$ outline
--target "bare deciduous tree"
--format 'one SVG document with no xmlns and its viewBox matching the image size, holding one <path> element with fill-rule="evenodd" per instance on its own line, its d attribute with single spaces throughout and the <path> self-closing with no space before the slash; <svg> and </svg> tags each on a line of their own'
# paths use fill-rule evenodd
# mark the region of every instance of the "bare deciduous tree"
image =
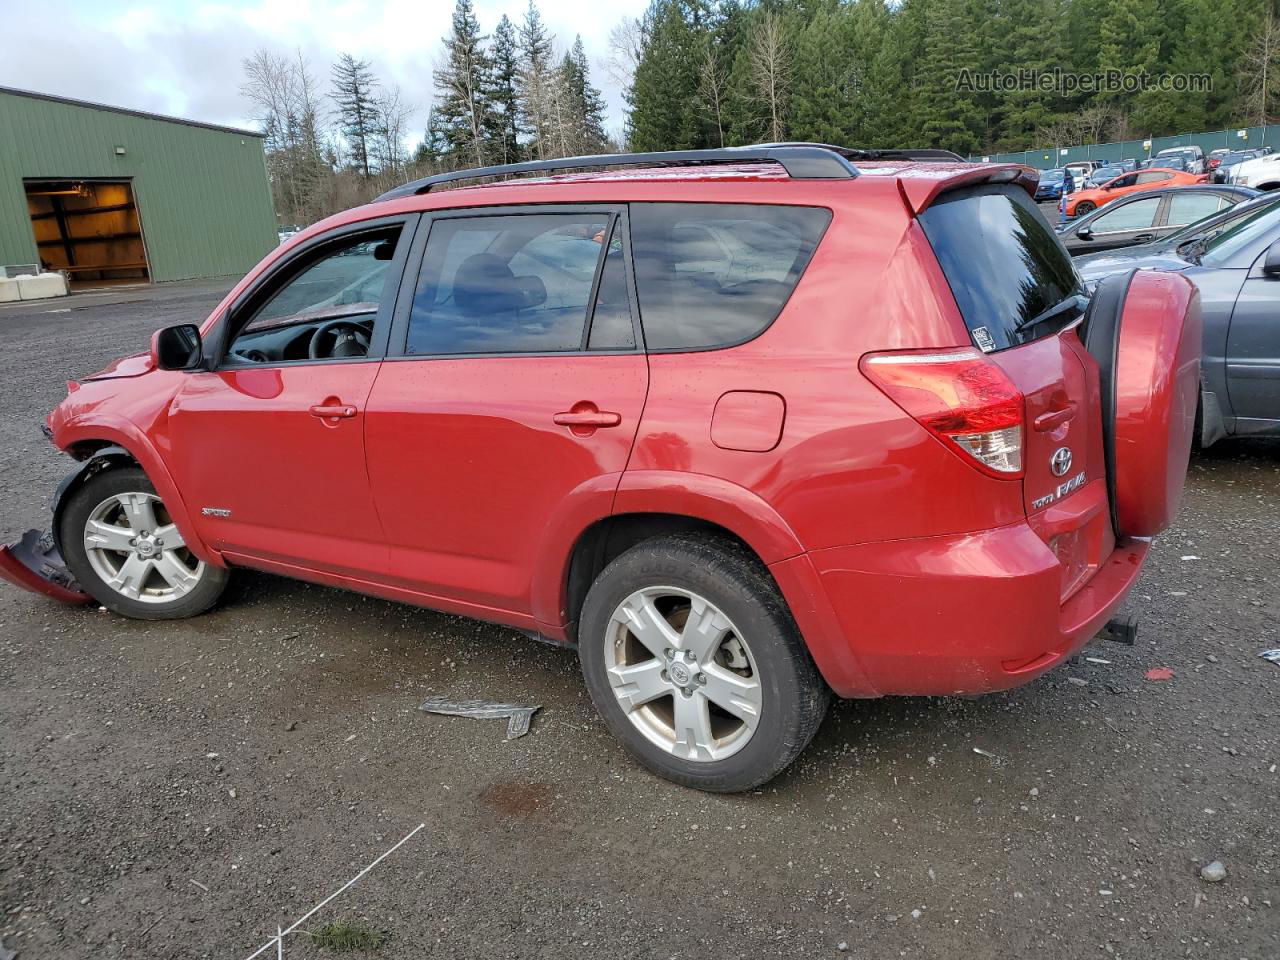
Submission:
<svg viewBox="0 0 1280 960">
<path fill-rule="evenodd" d="M 609 55 L 604 62 L 605 69 L 612 80 L 625 90 L 631 86 L 636 68 L 640 61 L 644 40 L 644 31 L 641 19 L 636 17 L 625 17 L 611 29 L 608 40 Z"/>
<path fill-rule="evenodd" d="M 749 64 L 755 99 L 763 106 L 768 140 L 779 143 L 785 136 L 786 101 L 791 79 L 791 59 L 783 23 L 777 15 L 767 11 L 761 18 L 749 51 Z"/>
<path fill-rule="evenodd" d="M 699 89 L 704 100 L 715 123 L 719 146 L 723 147 L 725 143 L 723 111 L 727 74 L 714 44 L 709 42 L 705 45 L 699 71 Z"/>
<path fill-rule="evenodd" d="M 1241 71 L 1245 89 L 1245 98 L 1251 117 L 1259 126 L 1266 125 L 1271 117 L 1270 104 L 1280 88 L 1280 22 L 1269 4 L 1258 29 L 1244 53 Z"/>
</svg>

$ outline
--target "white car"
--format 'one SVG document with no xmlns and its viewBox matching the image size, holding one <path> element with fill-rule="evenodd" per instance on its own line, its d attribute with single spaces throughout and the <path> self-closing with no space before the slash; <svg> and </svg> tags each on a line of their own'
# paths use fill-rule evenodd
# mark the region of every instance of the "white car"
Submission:
<svg viewBox="0 0 1280 960">
<path fill-rule="evenodd" d="M 1237 185 L 1246 186 L 1265 191 L 1280 188 L 1280 153 L 1272 153 L 1246 161 L 1234 166 L 1231 182 Z"/>
</svg>

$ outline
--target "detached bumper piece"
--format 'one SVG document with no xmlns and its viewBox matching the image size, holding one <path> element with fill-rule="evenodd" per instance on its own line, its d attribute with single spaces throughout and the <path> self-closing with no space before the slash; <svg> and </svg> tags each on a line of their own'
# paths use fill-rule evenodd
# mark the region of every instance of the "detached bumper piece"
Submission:
<svg viewBox="0 0 1280 960">
<path fill-rule="evenodd" d="M 50 534 L 33 529 L 26 532 L 18 542 L 0 548 L 0 577 L 15 585 L 69 604 L 86 604 L 94 602 L 80 587 L 68 570 Z"/>
</svg>

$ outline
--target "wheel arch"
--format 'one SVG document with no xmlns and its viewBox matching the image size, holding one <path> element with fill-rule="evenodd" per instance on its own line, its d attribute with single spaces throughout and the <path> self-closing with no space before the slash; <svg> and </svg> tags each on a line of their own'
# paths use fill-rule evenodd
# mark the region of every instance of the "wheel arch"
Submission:
<svg viewBox="0 0 1280 960">
<path fill-rule="evenodd" d="M 53 533 L 60 552 L 62 548 L 59 531 L 61 511 L 72 494 L 97 473 L 120 466 L 135 465 L 142 469 L 156 489 L 189 548 L 200 559 L 217 567 L 226 567 L 225 562 L 219 554 L 208 547 L 199 536 L 183 498 L 159 455 L 140 433 L 125 426 L 99 425 L 94 429 L 82 428 L 61 431 L 57 439 L 61 448 L 80 463 L 57 487 L 50 504 L 53 515 Z"/>
</svg>

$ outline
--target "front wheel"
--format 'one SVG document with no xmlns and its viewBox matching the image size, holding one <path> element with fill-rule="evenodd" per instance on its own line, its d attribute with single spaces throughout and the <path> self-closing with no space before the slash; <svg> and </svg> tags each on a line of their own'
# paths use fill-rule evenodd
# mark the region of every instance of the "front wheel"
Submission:
<svg viewBox="0 0 1280 960">
<path fill-rule="evenodd" d="M 228 580 L 227 570 L 202 562 L 192 554 L 151 483 L 140 468 L 124 467 L 95 474 L 73 493 L 61 515 L 59 531 L 66 564 L 84 590 L 110 611 L 132 618 L 154 620 L 191 617 L 207 611 L 220 597 Z"/>
<path fill-rule="evenodd" d="M 684 785 L 714 792 L 748 791 L 774 777 L 795 759 L 813 737 L 827 709 L 831 693 L 816 668 L 773 581 L 758 560 L 736 545 L 712 538 L 686 535 L 657 538 L 640 544 L 614 560 L 596 579 L 584 603 L 578 634 L 579 655 L 589 693 L 611 731 L 640 762 L 659 775 Z"/>
<path fill-rule="evenodd" d="M 1082 201 L 1075 207 L 1075 214 L 1078 218 L 1084 216 L 1092 212 L 1096 209 L 1096 205 L 1089 201 Z"/>
</svg>

